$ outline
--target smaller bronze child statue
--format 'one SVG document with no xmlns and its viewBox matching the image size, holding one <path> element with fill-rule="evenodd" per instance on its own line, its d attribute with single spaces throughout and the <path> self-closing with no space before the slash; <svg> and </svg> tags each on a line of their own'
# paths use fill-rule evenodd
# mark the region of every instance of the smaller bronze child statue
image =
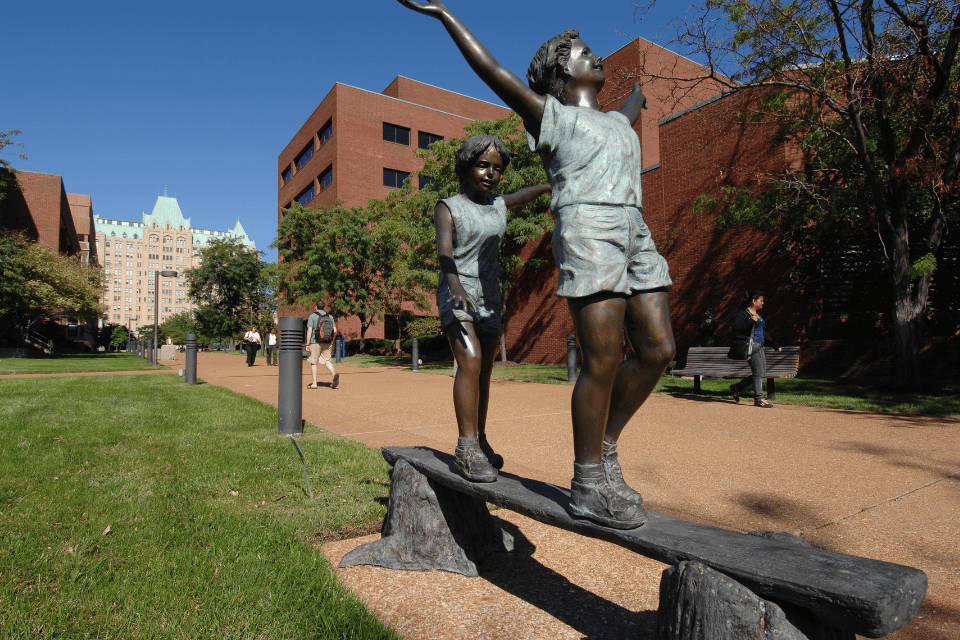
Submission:
<svg viewBox="0 0 960 640">
<path fill-rule="evenodd" d="M 461 185 L 461 194 L 438 202 L 434 211 L 440 272 L 437 298 L 441 322 L 458 366 L 454 386 L 454 403 L 459 432 L 455 461 L 467 478 L 475 482 L 494 482 L 504 459 L 494 452 L 486 438 L 486 424 L 491 374 L 502 331 L 499 251 L 507 221 L 507 210 L 527 204 L 551 190 L 548 184 L 529 187 L 507 195 L 494 194 L 510 161 L 504 142 L 494 136 L 475 136 L 466 140 L 456 154 L 455 170 Z"/>
</svg>

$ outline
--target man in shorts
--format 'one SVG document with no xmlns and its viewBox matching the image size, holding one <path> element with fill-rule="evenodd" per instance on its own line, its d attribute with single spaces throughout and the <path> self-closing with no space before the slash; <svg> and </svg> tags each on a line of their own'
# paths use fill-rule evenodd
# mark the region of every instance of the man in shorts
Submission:
<svg viewBox="0 0 960 640">
<path fill-rule="evenodd" d="M 329 371 L 333 377 L 331 388 L 336 389 L 339 383 L 339 375 L 335 372 L 332 362 L 332 353 L 334 342 L 338 333 L 332 316 L 325 312 L 325 303 L 321 301 L 316 304 L 316 311 L 308 317 L 307 329 L 308 343 L 307 347 L 309 351 L 308 361 L 311 366 L 312 383 L 308 385 L 308 389 L 317 389 L 317 363 L 323 363 Z M 333 332 L 330 338 L 330 342 L 321 343 L 317 341 L 316 329 L 322 318 L 329 318 L 333 326 Z"/>
</svg>

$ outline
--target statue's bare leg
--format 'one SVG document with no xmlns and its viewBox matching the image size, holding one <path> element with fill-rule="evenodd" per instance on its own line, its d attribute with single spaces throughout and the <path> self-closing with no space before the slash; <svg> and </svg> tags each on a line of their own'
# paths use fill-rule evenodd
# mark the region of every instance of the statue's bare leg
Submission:
<svg viewBox="0 0 960 640">
<path fill-rule="evenodd" d="M 634 354 L 620 366 L 614 382 L 604 438 L 605 442 L 615 444 L 625 426 L 654 389 L 677 351 L 671 323 L 668 293 L 664 289 L 636 294 L 627 299 L 624 325 Z"/>
<path fill-rule="evenodd" d="M 575 462 L 583 464 L 600 463 L 602 444 L 608 419 L 612 392 L 621 357 L 624 316 L 627 304 L 625 297 L 614 294 L 601 293 L 588 297 L 568 299 L 568 304 L 574 324 L 582 356 L 582 367 L 572 394 L 571 405 L 574 435 Z"/>
<path fill-rule="evenodd" d="M 477 335 L 472 322 L 459 322 L 446 328 L 445 333 L 457 363 L 457 371 L 454 383 L 454 406 L 458 424 L 459 434 L 457 452 L 457 463 L 469 479 L 482 482 L 494 481 L 497 476 L 496 469 L 503 466 L 503 459 L 492 451 L 486 441 L 485 426 L 489 401 L 490 378 L 499 342 L 497 336 Z"/>
<path fill-rule="evenodd" d="M 617 451 L 617 442 L 622 430 L 653 390 L 675 353 L 675 345 L 670 318 L 668 295 L 664 289 L 636 294 L 627 299 L 627 307 L 625 317 L 625 328 L 634 353 L 620 366 L 614 382 L 603 445 L 603 469 L 606 480 L 626 499 L 639 505 L 643 502 L 642 495 L 624 481 Z"/>
<path fill-rule="evenodd" d="M 574 389 L 571 404 L 574 434 L 575 459 L 569 510 L 572 515 L 618 529 L 630 529 L 640 525 L 646 520 L 646 514 L 640 503 L 620 494 L 618 488 L 607 479 L 602 462 L 603 440 L 610 407 L 611 396 L 620 361 L 624 319 L 627 303 L 625 296 L 607 293 L 603 293 L 583 298 L 569 299 L 568 303 L 574 322 L 583 357 L 583 366 Z"/>
</svg>

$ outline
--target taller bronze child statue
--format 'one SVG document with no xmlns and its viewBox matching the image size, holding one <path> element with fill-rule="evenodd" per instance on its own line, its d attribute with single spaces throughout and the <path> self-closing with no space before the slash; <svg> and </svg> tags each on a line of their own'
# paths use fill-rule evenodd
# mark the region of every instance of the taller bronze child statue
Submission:
<svg viewBox="0 0 960 640">
<path fill-rule="evenodd" d="M 613 528 L 628 529 L 641 525 L 646 518 L 641 495 L 623 481 L 616 444 L 625 425 L 647 398 L 676 352 L 666 288 L 672 283 L 665 260 L 659 255 L 641 214 L 641 151 L 638 137 L 632 128 L 646 100 L 638 82 L 620 112 L 600 113 L 597 94 L 605 82 L 601 61 L 573 29 L 547 41 L 536 53 L 527 72 L 529 86 L 502 65 L 441 1 L 397 0 L 408 8 L 440 20 L 474 71 L 523 121 L 533 148 L 541 155 L 552 187 L 551 209 L 556 222 L 552 248 L 559 271 L 559 296 L 566 296 L 583 356 L 583 368 L 574 389 L 571 403 L 575 456 L 569 513 Z M 621 343 L 625 328 L 635 355 L 620 365 Z"/>
</svg>

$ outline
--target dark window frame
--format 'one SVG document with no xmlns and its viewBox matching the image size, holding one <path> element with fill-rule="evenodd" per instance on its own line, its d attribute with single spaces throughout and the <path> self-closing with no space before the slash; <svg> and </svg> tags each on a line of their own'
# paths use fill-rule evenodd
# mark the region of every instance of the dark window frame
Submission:
<svg viewBox="0 0 960 640">
<path fill-rule="evenodd" d="M 423 131 L 418 131 L 418 149 L 429 150 L 431 145 L 437 142 L 442 142 L 445 137 Z"/>
<path fill-rule="evenodd" d="M 386 168 L 383 168 L 383 185 L 392 188 L 403 188 L 403 183 L 410 174 L 410 172 L 408 172 Z"/>
<path fill-rule="evenodd" d="M 330 119 L 322 126 L 318 133 L 318 139 L 321 146 L 332 136 L 332 119 Z"/>
<path fill-rule="evenodd" d="M 320 191 L 322 191 L 329 187 L 332 183 L 333 178 L 332 165 L 329 165 L 318 177 L 318 182 L 320 186 Z"/>
<path fill-rule="evenodd" d="M 315 185 L 311 180 L 311 184 L 299 194 L 295 200 L 302 207 L 306 207 L 307 204 L 316 197 Z M 309 198 L 305 197 L 309 195 Z"/>
<path fill-rule="evenodd" d="M 385 122 L 383 124 L 383 139 L 386 141 L 406 146 L 410 146 L 410 128 Z"/>
<path fill-rule="evenodd" d="M 314 154 L 316 150 L 313 139 L 294 160 L 298 170 L 301 169 Z"/>
</svg>

